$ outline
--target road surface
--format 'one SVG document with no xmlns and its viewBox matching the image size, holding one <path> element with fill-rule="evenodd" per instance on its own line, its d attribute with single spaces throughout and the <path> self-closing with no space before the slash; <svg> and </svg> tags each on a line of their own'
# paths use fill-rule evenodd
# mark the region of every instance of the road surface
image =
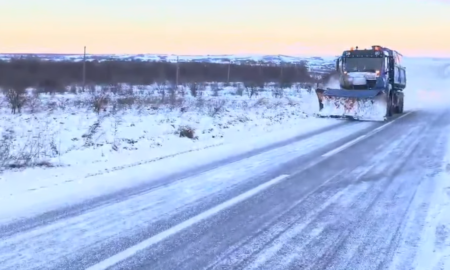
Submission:
<svg viewBox="0 0 450 270">
<path fill-rule="evenodd" d="M 353 269 L 413 269 L 417 264 L 417 247 L 421 241 L 420 234 L 424 227 L 437 179 L 446 173 L 443 164 L 450 133 L 450 110 L 409 112 L 386 123 L 343 121 L 342 125 L 244 155 L 166 179 L 30 219 L 0 226 L 0 269 L 86 269 L 90 270 L 113 269 L 187 270 L 214 269 Z M 450 246 L 444 233 L 440 242 Z"/>
</svg>

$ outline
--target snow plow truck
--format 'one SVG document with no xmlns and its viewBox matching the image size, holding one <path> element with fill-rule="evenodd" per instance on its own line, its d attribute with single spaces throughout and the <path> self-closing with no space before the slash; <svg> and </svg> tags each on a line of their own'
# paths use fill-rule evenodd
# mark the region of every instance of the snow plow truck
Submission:
<svg viewBox="0 0 450 270">
<path fill-rule="evenodd" d="M 319 100 L 319 117 L 347 118 L 358 120 L 368 120 L 383 121 L 394 115 L 403 113 L 404 101 L 404 95 L 403 91 L 406 86 L 406 69 L 402 65 L 402 55 L 398 52 L 385 47 L 376 45 L 368 49 L 351 48 L 350 50 L 344 51 L 342 55 L 336 59 L 336 69 L 339 83 L 339 87 L 333 88 L 320 88 L 316 89 L 316 93 Z"/>
</svg>

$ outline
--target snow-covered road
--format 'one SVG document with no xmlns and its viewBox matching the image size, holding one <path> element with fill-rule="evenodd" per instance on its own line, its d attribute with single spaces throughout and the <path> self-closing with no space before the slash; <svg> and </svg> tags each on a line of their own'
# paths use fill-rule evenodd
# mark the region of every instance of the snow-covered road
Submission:
<svg viewBox="0 0 450 270">
<path fill-rule="evenodd" d="M 449 269 L 444 257 L 450 254 L 449 221 L 442 219 L 442 211 L 448 211 L 450 183 L 448 148 L 450 133 L 450 111 L 444 109 L 431 111 L 423 110 L 410 112 L 387 123 L 348 122 L 295 141 L 213 166 L 207 170 L 186 173 L 184 178 L 155 181 L 132 192 L 103 199 L 0 227 L 0 269 L 175 269 L 385 269 Z"/>
</svg>

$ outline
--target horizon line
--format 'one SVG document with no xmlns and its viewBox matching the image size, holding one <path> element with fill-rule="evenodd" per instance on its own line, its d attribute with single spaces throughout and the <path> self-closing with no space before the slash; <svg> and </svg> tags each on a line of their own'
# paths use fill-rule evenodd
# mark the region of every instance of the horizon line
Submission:
<svg viewBox="0 0 450 270">
<path fill-rule="evenodd" d="M 225 54 L 185 54 L 163 53 L 86 53 L 86 55 L 99 55 L 97 56 L 106 55 L 156 55 L 179 56 L 237 56 L 241 55 L 241 56 L 245 55 L 250 56 L 276 56 L 297 57 L 339 57 L 339 55 L 309 55 L 291 54 L 293 55 L 285 54 L 275 54 L 247 53 Z M 0 52 L 0 55 L 80 55 L 84 55 L 84 53 L 56 53 L 34 52 L 23 52 L 19 53 L 17 52 L 13 53 L 9 52 Z M 441 56 L 421 55 L 413 56 L 403 55 L 403 57 L 414 58 L 433 58 L 446 59 L 450 59 L 450 56 Z"/>
</svg>

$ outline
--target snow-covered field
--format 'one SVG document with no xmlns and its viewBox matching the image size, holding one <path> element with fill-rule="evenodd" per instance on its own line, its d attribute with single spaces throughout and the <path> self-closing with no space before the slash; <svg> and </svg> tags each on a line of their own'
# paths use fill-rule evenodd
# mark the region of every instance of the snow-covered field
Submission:
<svg viewBox="0 0 450 270">
<path fill-rule="evenodd" d="M 35 193 L 70 182 L 74 182 L 85 185 L 101 174 L 113 179 L 118 171 L 128 168 L 129 176 L 123 182 L 130 186 L 150 176 L 156 177 L 156 171 L 174 172 L 241 153 L 273 143 L 291 138 L 312 130 L 339 123 L 339 120 L 315 118 L 311 116 L 319 110 L 316 94 L 298 86 L 282 90 L 269 87 L 252 96 L 244 87 L 232 86 L 212 89 L 208 87 L 195 97 L 187 88 L 176 91 L 163 91 L 157 86 L 137 87 L 131 90 L 124 87 L 121 94 L 106 93 L 100 87 L 91 93 L 30 96 L 22 114 L 11 114 L 4 101 L 0 117 L 1 124 L 0 165 L 4 171 L 0 174 L 0 196 L 13 196 L 31 191 Z M 440 72 L 446 63 L 429 59 L 408 59 L 404 61 L 408 68 L 408 84 L 405 110 L 447 106 L 450 95 L 444 90 L 445 72 Z M 161 160 L 176 156 L 172 163 L 166 163 L 161 169 Z M 98 104 L 101 108 L 99 113 L 93 111 Z"/>
<path fill-rule="evenodd" d="M 119 94 L 107 93 L 98 87 L 96 93 L 31 97 L 22 114 L 11 114 L 6 108 L 1 115 L 2 151 L 9 155 L 2 155 L 1 165 L 12 168 L 36 166 L 43 167 L 56 167 L 79 166 L 84 170 L 88 167 L 103 168 L 123 165 L 217 145 L 232 141 L 239 141 L 250 137 L 254 139 L 272 131 L 276 131 L 282 124 L 284 130 L 291 128 L 301 130 L 306 118 L 318 109 L 317 95 L 301 88 L 285 89 L 281 96 L 278 90 L 267 89 L 251 97 L 246 93 L 236 94 L 237 90 L 230 86 L 214 92 L 207 88 L 195 97 L 183 89 L 176 93 L 162 93 L 154 87 L 149 86 L 145 89 L 131 91 L 125 88 L 125 93 Z M 100 112 L 95 112 L 96 105 L 101 107 Z"/>
<path fill-rule="evenodd" d="M 273 143 L 291 138 L 305 132 L 339 122 L 331 119 L 317 119 L 310 116 L 318 110 L 318 102 L 315 93 L 295 86 L 282 92 L 275 88 L 261 91 L 251 97 L 243 88 L 230 86 L 218 91 L 207 88 L 195 97 L 185 89 L 181 89 L 177 93 L 167 92 L 162 93 L 158 86 L 147 86 L 131 90 L 124 87 L 122 94 L 105 93 L 99 86 L 96 92 L 85 94 L 43 95 L 35 97 L 30 94 L 30 99 L 22 114 L 12 114 L 5 107 L 0 116 L 2 123 L 1 127 L 2 141 L 0 147 L 4 172 L 0 176 L 0 197 L 11 196 L 32 191 L 37 192 L 69 182 L 77 181 L 84 183 L 96 176 L 107 174 L 114 178 L 114 172 L 127 168 L 134 167 L 144 178 L 155 177 L 158 160 L 179 155 L 186 156 L 163 170 L 173 172 L 252 150 Z M 94 112 L 95 105 L 101 100 L 108 100 L 99 113 Z"/>
<path fill-rule="evenodd" d="M 114 94 L 100 87 L 89 93 L 48 95 L 28 95 L 28 101 L 21 114 L 12 114 L 6 105 L 5 97 L 0 98 L 0 140 L 0 204 L 7 207 L 0 207 L 0 224 L 13 219 L 30 216 L 94 197 L 144 183 L 198 166 L 250 151 L 318 129 L 341 124 L 340 120 L 314 118 L 319 108 L 316 94 L 298 86 L 282 90 L 270 87 L 251 95 L 244 87 L 229 86 L 218 89 L 208 87 L 194 95 L 187 89 L 181 88 L 176 91 L 164 91 L 158 86 L 141 86 L 129 90 L 125 85 L 122 92 Z M 424 182 L 419 188 L 412 204 L 418 213 L 423 204 L 430 208 L 421 230 L 416 228 L 417 218 L 412 213 L 407 218 L 403 236 L 398 245 L 398 260 L 415 258 L 414 265 L 417 269 L 448 269 L 450 249 L 448 222 L 450 199 L 450 141 L 448 141 L 445 158 L 439 175 Z M 285 162 L 331 142 L 335 142 L 355 132 L 371 127 L 372 123 L 365 122 L 343 126 L 304 141 L 285 146 L 246 160 L 174 183 L 169 187 L 153 190 L 150 197 L 156 201 L 166 201 L 176 192 L 181 200 L 173 200 L 165 211 L 178 211 L 186 201 L 196 201 L 199 197 L 228 188 L 248 179 L 255 169 L 260 171 L 274 162 Z M 408 87 L 406 91 L 406 110 L 430 110 L 450 107 L 450 80 L 446 70 L 450 63 L 428 59 L 405 59 L 408 70 Z M 110 213 L 97 208 L 96 218 L 107 225 Z M 149 199 L 136 197 L 137 208 L 155 203 Z M 135 229 L 141 216 L 133 216 L 134 220 L 128 224 Z M 119 228 L 98 232 L 115 236 Z M 80 242 L 87 245 L 96 241 L 95 236 Z M 440 133 L 440 140 L 449 139 Z M 160 215 L 159 211 L 153 211 L 154 216 Z M 115 212 L 125 212 L 126 207 Z M 64 220 L 58 226 L 65 227 Z"/>
</svg>

